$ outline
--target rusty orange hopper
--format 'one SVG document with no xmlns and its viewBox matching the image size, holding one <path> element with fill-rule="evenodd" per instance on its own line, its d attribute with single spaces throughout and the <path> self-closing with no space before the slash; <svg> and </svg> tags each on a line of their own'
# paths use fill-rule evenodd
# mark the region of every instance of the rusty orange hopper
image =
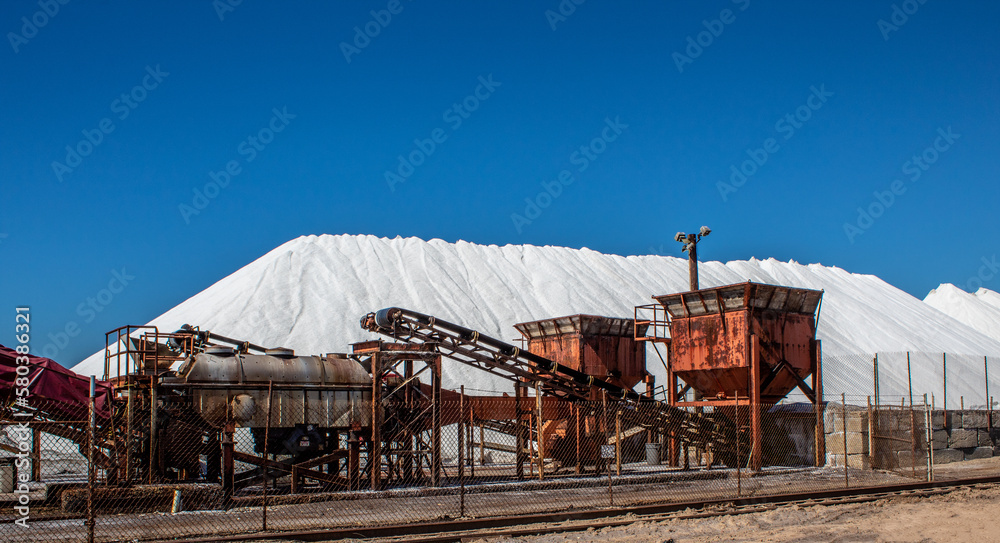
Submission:
<svg viewBox="0 0 1000 543">
<path fill-rule="evenodd" d="M 636 341 L 635 321 L 631 319 L 588 315 L 574 315 L 516 324 L 515 328 L 525 337 L 529 351 L 565 366 L 608 381 L 623 388 L 630 389 L 647 377 L 645 366 L 645 344 Z M 593 389 L 591 399 L 600 400 L 600 390 Z M 645 325 L 641 325 L 638 335 L 645 334 Z"/>
<path fill-rule="evenodd" d="M 644 338 L 669 344 L 667 396 L 669 404 L 680 406 L 711 406 L 724 409 L 752 405 L 749 422 L 753 433 L 754 464 L 760 465 L 760 413 L 779 401 L 797 387 L 812 403 L 822 403 L 822 391 L 820 343 L 816 338 L 817 315 L 823 291 L 746 282 L 738 284 L 653 297 L 660 305 L 653 315 L 667 313 L 664 318 L 648 321 L 652 330 L 669 327 L 670 339 Z M 684 401 L 685 394 L 690 388 L 702 397 L 694 401 Z"/>
</svg>

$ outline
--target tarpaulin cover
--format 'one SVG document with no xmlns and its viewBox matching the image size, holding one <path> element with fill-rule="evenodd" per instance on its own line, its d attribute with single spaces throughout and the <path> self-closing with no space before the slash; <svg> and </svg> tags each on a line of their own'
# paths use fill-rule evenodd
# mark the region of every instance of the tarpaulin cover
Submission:
<svg viewBox="0 0 1000 543">
<path fill-rule="evenodd" d="M 43 411 L 57 419 L 85 419 L 88 411 L 89 387 L 89 378 L 78 374 L 50 359 L 29 354 L 28 390 L 27 405 Z M 12 405 L 17 398 L 15 381 L 18 355 L 15 351 L 0 344 L 0 396 Z M 98 417 L 105 418 L 110 417 L 110 403 L 112 388 L 109 382 L 97 380 L 95 390 L 95 412 Z"/>
</svg>

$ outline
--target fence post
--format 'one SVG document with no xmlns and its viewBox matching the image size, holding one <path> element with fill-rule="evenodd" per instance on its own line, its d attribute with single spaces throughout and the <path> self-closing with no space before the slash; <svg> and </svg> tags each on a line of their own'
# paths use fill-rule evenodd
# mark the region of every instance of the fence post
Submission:
<svg viewBox="0 0 1000 543">
<path fill-rule="evenodd" d="M 873 361 L 874 383 L 874 399 L 876 410 L 877 410 L 880 403 L 880 386 L 879 381 L 878 360 L 878 356 L 876 352 Z"/>
<path fill-rule="evenodd" d="M 847 426 L 846 405 L 846 394 L 842 392 L 842 430 L 843 442 L 844 464 L 844 474 L 845 488 L 849 488 L 848 457 L 847 432 L 848 424 Z"/>
<path fill-rule="evenodd" d="M 158 450 L 162 445 L 158 443 L 157 406 L 157 395 L 156 376 L 151 374 L 150 379 L 150 432 L 149 437 L 150 441 L 149 452 L 149 463 L 147 477 L 149 485 L 154 483 L 154 471 L 159 475 L 159 466 L 156 461 L 159 456 Z"/>
<path fill-rule="evenodd" d="M 734 393 L 735 399 L 735 411 L 736 443 L 736 456 L 737 478 L 737 492 L 736 496 L 738 499 L 741 495 L 741 468 L 742 466 L 740 444 L 740 428 L 739 430 L 740 423 L 739 400 L 738 391 Z"/>
<path fill-rule="evenodd" d="M 875 446 L 874 413 L 872 409 L 871 395 L 867 399 L 868 429 L 869 466 L 872 470 L 876 469 L 875 463 L 876 453 Z"/>
<path fill-rule="evenodd" d="M 37 426 L 32 429 L 32 474 L 31 476 L 33 481 L 41 482 L 41 474 L 42 470 L 41 463 L 41 431 Z"/>
<path fill-rule="evenodd" d="M 431 442 L 432 456 L 431 479 L 432 487 L 439 487 L 441 482 L 442 463 L 441 452 L 442 429 L 441 410 L 442 394 L 441 390 L 442 380 L 442 356 L 438 353 L 434 358 L 433 362 L 432 385 L 432 419 Z"/>
<path fill-rule="evenodd" d="M 570 404 L 571 411 L 573 415 L 575 427 L 575 457 L 576 461 L 574 470 L 576 474 L 582 474 L 581 443 L 581 439 L 580 408 L 578 402 L 574 402 Z"/>
<path fill-rule="evenodd" d="M 273 386 L 273 380 L 269 380 L 267 406 L 264 446 L 262 455 L 265 461 L 262 467 L 263 502 L 262 511 L 262 531 L 267 532 L 267 512 L 268 490 L 268 468 L 267 464 L 268 456 L 268 451 L 269 431 L 271 423 L 272 400 Z M 295 485 L 295 476 L 291 484 Z"/>
<path fill-rule="evenodd" d="M 613 484 L 610 466 L 602 450 L 599 456 L 607 471 L 609 499 L 609 507 L 614 507 L 613 492 Z M 605 437 L 604 441 L 606 442 L 607 440 L 609 421 L 607 406 L 607 391 L 602 389 L 603 427 L 603 434 Z M 603 450 L 603 443 L 601 447 Z"/>
<path fill-rule="evenodd" d="M 927 396 L 926 392 L 923 396 L 924 410 L 925 434 L 925 439 L 927 448 L 926 461 L 926 479 L 929 483 L 932 480 L 931 475 L 931 456 L 932 444 L 931 415 L 927 401 Z"/>
<path fill-rule="evenodd" d="M 523 480 L 524 476 L 524 468 L 525 454 L 524 450 L 526 446 L 525 433 L 523 425 L 524 424 L 521 404 L 523 395 L 523 387 L 521 381 L 515 381 L 515 397 L 514 401 L 515 407 L 515 426 L 516 430 L 515 461 L 515 471 L 517 480 Z"/>
<path fill-rule="evenodd" d="M 88 543 L 93 543 L 95 535 L 95 519 L 93 497 L 95 472 L 93 458 L 95 445 L 94 441 L 96 420 L 95 409 L 95 395 L 96 381 L 95 376 L 90 376 L 88 407 L 88 471 L 87 494 L 87 517 L 86 521 L 88 536 Z"/>
<path fill-rule="evenodd" d="M 907 352 L 907 370 L 908 392 L 909 403 L 912 412 L 913 403 L 912 380 L 911 375 L 910 352 Z"/>
<path fill-rule="evenodd" d="M 536 430 L 537 436 L 537 449 L 538 464 L 539 480 L 544 481 L 544 455 L 545 453 L 543 439 L 543 427 L 542 404 L 542 395 L 540 383 L 536 383 L 535 395 L 536 409 L 536 420 L 537 426 Z"/>
<path fill-rule="evenodd" d="M 907 369 L 908 391 L 910 417 L 911 451 L 911 474 L 915 479 L 915 470 L 916 454 L 918 447 L 917 437 L 915 432 L 916 428 L 916 418 L 913 406 L 913 398 L 911 373 L 910 352 L 907 350 Z"/>
<path fill-rule="evenodd" d="M 381 489 L 383 438 L 381 434 L 385 413 L 382 397 L 383 389 L 383 373 L 388 370 L 384 369 L 381 353 L 376 352 L 371 356 L 372 388 L 371 411 L 371 435 L 369 446 L 368 466 L 369 470 L 370 487 L 373 492 Z M 432 397 L 433 423 L 436 431 L 437 414 L 439 410 L 440 396 Z M 438 486 L 436 478 L 433 478 L 432 486 Z M 434 454 L 440 453 L 439 448 Z M 296 478 L 293 476 L 293 486 Z"/>
<path fill-rule="evenodd" d="M 987 412 L 991 411 L 992 406 L 990 400 L 989 390 L 988 375 L 988 357 L 984 355 L 984 370 L 985 392 L 985 399 L 987 403 Z M 990 415 L 990 419 L 992 418 Z"/>
<path fill-rule="evenodd" d="M 622 441 L 621 428 L 621 406 L 620 402 L 616 402 L 616 440 L 615 444 L 616 464 L 616 475 L 620 477 L 621 476 L 622 462 L 621 439 Z"/>
<path fill-rule="evenodd" d="M 932 393 L 931 398 L 930 410 L 927 415 L 926 419 L 927 431 L 927 454 L 928 478 L 928 482 L 932 482 L 934 478 L 933 457 L 933 412 L 935 403 L 933 394 Z M 925 406 L 925 410 L 927 409 L 926 394 L 924 396 Z"/>
<path fill-rule="evenodd" d="M 942 353 L 943 382 L 943 406 L 946 412 L 947 410 L 947 358 L 946 353 Z"/>
<path fill-rule="evenodd" d="M 458 436 L 458 453 L 457 458 L 458 466 L 458 474 L 460 489 L 460 518 L 465 516 L 465 488 L 464 467 L 465 445 L 464 441 L 465 435 L 465 420 L 464 397 L 464 384 L 460 387 L 459 410 L 459 420 L 457 428 Z"/>
<path fill-rule="evenodd" d="M 226 505 L 226 510 L 232 506 L 233 496 L 233 490 L 236 473 L 235 474 L 236 465 L 233 459 L 233 452 L 235 445 L 233 438 L 234 425 L 230 420 L 222 430 L 222 498 Z"/>
<path fill-rule="evenodd" d="M 528 475 L 529 478 L 535 478 L 535 468 L 537 464 L 536 457 L 536 446 L 535 441 L 531 439 L 533 430 L 535 427 L 535 418 L 536 416 L 534 410 L 529 410 L 528 415 L 528 419 L 526 427 L 527 434 L 527 458 L 529 470 Z"/>
<path fill-rule="evenodd" d="M 470 477 L 475 478 L 475 456 L 474 452 L 475 446 L 474 434 L 475 428 L 474 411 L 474 407 L 470 405 L 468 422 L 466 428 L 466 452 L 470 470 Z"/>
</svg>

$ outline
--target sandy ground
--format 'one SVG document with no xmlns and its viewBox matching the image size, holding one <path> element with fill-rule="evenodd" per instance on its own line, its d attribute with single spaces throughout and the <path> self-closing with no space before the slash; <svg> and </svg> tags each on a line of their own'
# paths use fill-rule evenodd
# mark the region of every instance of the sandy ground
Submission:
<svg viewBox="0 0 1000 543">
<path fill-rule="evenodd" d="M 886 499 L 868 503 L 804 507 L 793 505 L 764 512 L 713 518 L 644 522 L 640 521 L 626 526 L 530 537 L 488 539 L 489 543 L 542 543 L 598 541 L 611 543 L 778 542 L 812 543 L 829 542 L 847 543 L 860 542 L 1000 542 L 1000 484 L 972 489 L 965 488 L 947 494 L 927 497 L 906 497 Z"/>
<path fill-rule="evenodd" d="M 619 541 L 633 543 L 673 541 L 958 541 L 1000 541 L 1000 528 L 994 534 L 986 529 L 987 523 L 1000 517 L 1000 485 L 975 492 L 964 490 L 942 497 L 826 507 L 785 506 L 772 511 L 706 519 L 675 520 L 657 523 L 649 521 L 593 532 L 577 532 L 505 541 Z M 705 472 L 642 473 L 617 479 L 613 495 L 615 506 L 768 495 L 843 487 L 845 482 L 842 468 L 767 469 L 753 477 L 740 477 L 730 469 Z M 353 499 L 270 506 L 267 525 L 273 530 L 301 530 L 440 520 L 458 517 L 459 497 L 453 488 L 447 493 L 385 495 L 361 493 Z M 263 514 L 259 507 L 242 507 L 227 511 L 186 511 L 176 515 L 157 513 L 99 515 L 96 533 L 100 540 L 180 539 L 204 534 L 251 533 L 260 529 Z M 575 479 L 571 477 L 489 493 L 471 492 L 466 496 L 466 516 L 484 517 L 607 507 L 611 497 L 601 478 Z M 0 525 L 0 541 L 80 542 L 85 531 L 81 518 L 44 520 L 41 510 L 33 509 L 31 530 L 11 531 L 12 525 Z M 991 476 L 1000 473 L 1000 457 L 939 466 L 938 480 Z M 873 471 L 850 470 L 851 486 L 881 486 L 914 481 L 899 474 Z"/>
</svg>

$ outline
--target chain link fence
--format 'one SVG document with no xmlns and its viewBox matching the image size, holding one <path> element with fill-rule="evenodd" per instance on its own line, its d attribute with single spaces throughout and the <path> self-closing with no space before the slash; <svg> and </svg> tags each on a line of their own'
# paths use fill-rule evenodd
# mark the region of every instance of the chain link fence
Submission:
<svg viewBox="0 0 1000 543">
<path fill-rule="evenodd" d="M 383 417 L 339 418 L 338 425 L 323 427 L 309 423 L 314 403 L 294 403 L 278 395 L 254 406 L 236 404 L 221 424 L 208 423 L 182 402 L 130 392 L 108 418 L 93 417 L 88 409 L 65 404 L 6 401 L 0 417 L 0 538 L 5 541 L 87 541 L 91 531 L 95 541 L 183 540 L 201 536 L 381 525 L 740 498 L 1000 475 L 1000 465 L 988 459 L 1000 454 L 999 425 L 990 391 L 991 372 L 1000 371 L 995 359 L 923 353 L 884 353 L 824 358 L 825 402 L 815 405 L 792 394 L 780 404 L 676 409 L 604 398 L 576 403 L 532 396 L 482 397 L 454 394 L 434 402 L 418 386 L 403 404 L 392 394 L 382 398 Z M 262 410 L 264 426 L 244 427 L 242 409 Z M 362 420 L 384 420 L 377 441 Z M 691 439 L 693 423 L 711 438 Z"/>
</svg>

